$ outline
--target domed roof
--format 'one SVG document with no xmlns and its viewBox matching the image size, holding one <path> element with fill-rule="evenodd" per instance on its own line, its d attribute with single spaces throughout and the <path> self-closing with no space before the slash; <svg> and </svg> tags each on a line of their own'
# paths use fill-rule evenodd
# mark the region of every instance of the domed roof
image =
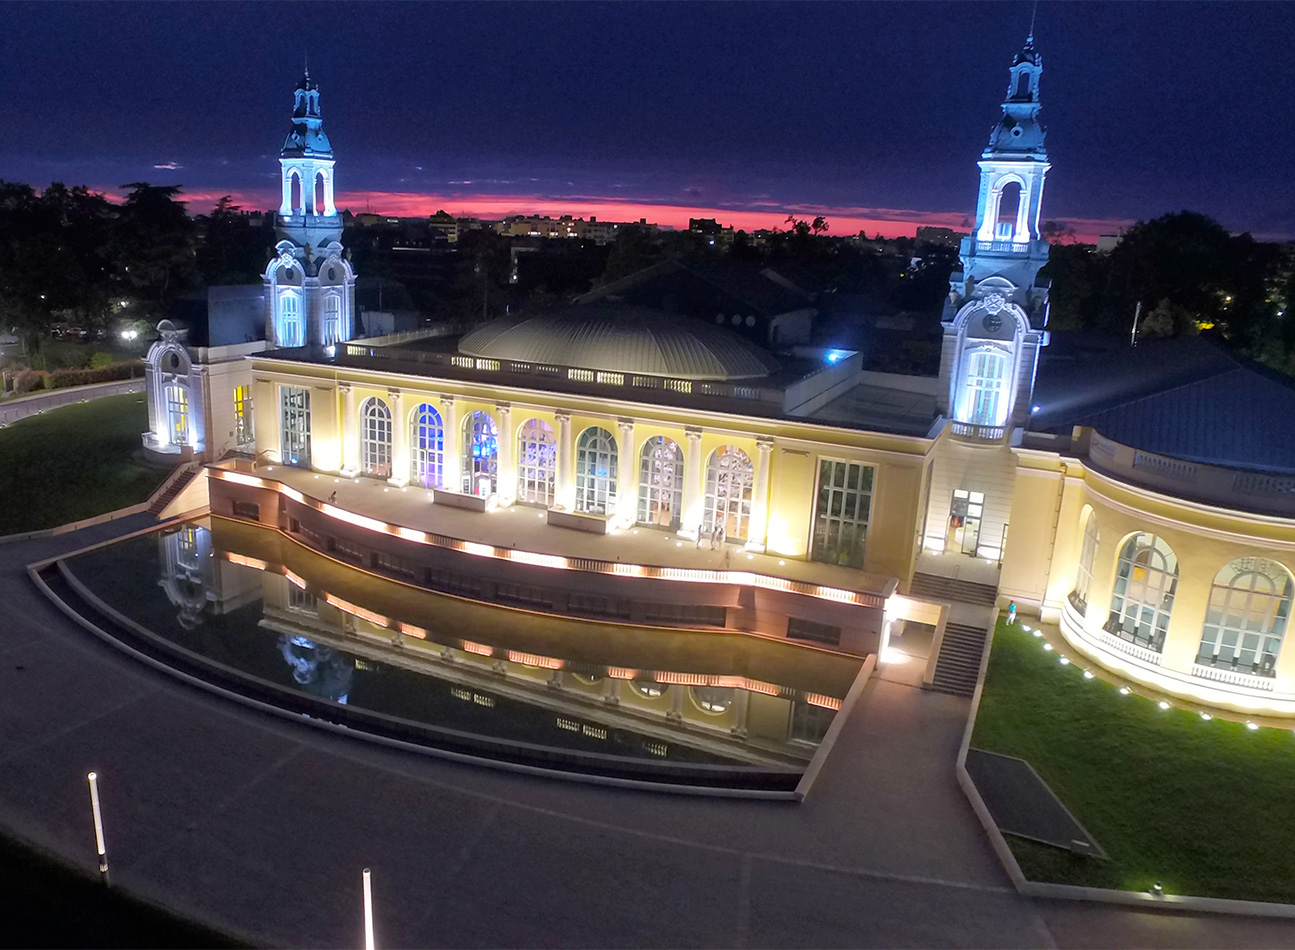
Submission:
<svg viewBox="0 0 1295 950">
<path fill-rule="evenodd" d="M 460 352 L 477 357 L 697 380 L 735 380 L 764 377 L 780 368 L 773 356 L 728 330 L 695 319 L 641 307 L 571 306 L 530 315 L 522 314 L 497 319 L 467 334 L 459 343 Z"/>
</svg>

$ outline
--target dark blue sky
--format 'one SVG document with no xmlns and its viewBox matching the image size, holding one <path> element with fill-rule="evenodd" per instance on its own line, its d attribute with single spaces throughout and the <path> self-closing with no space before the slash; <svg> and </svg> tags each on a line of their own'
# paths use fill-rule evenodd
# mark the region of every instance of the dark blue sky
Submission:
<svg viewBox="0 0 1295 950">
<path fill-rule="evenodd" d="M 339 204 L 398 210 L 422 193 L 458 211 L 495 194 L 525 211 L 607 200 L 769 211 L 812 209 L 913 220 L 956 218 L 974 209 L 977 160 L 1006 89 L 1008 62 L 1029 29 L 1029 2 L 863 3 L 455 4 L 7 3 L 0 7 L 0 177 L 44 184 L 53 180 L 110 187 L 138 179 L 184 184 L 202 211 L 212 195 L 233 191 L 253 206 L 270 202 L 293 88 L 307 47 L 338 159 Z M 1044 218 L 1135 220 L 1187 207 L 1209 213 L 1233 229 L 1295 237 L 1293 3 L 1043 3 L 1035 31 L 1045 64 L 1042 90 L 1052 168 L 1044 201 Z"/>
</svg>

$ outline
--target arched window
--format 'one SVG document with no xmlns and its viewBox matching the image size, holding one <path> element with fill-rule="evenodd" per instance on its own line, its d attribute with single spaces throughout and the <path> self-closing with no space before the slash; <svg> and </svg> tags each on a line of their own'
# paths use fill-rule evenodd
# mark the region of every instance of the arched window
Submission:
<svg viewBox="0 0 1295 950">
<path fill-rule="evenodd" d="M 279 345 L 286 347 L 299 346 L 304 344 L 304 328 L 301 309 L 301 297 L 299 291 L 292 289 L 280 292 Z"/>
<path fill-rule="evenodd" d="M 302 182 L 299 174 L 295 169 L 289 173 L 290 193 L 290 206 L 292 214 L 304 214 L 304 204 Z"/>
<path fill-rule="evenodd" d="M 325 189 L 326 189 L 324 173 L 321 171 L 316 174 L 314 184 L 314 193 L 313 214 L 318 215 L 325 215 L 326 207 Z"/>
<path fill-rule="evenodd" d="M 280 389 L 281 437 L 281 459 L 284 464 L 307 468 L 311 467 L 311 419 L 310 392 L 308 388 L 284 386 Z"/>
<path fill-rule="evenodd" d="M 1071 601 L 1081 613 L 1085 613 L 1091 585 L 1096 551 L 1099 538 L 1098 526 L 1095 513 L 1089 505 L 1084 507 L 1083 536 L 1080 554 L 1076 572 L 1075 586 L 1071 596 Z"/>
<path fill-rule="evenodd" d="M 670 439 L 659 436 L 647 440 L 641 454 L 637 521 L 643 524 L 674 530 L 679 527 L 682 502 L 684 459 L 679 446 Z"/>
<path fill-rule="evenodd" d="M 168 434 L 171 444 L 178 446 L 188 445 L 190 436 L 189 409 L 186 386 L 177 382 L 172 382 L 165 387 L 165 400 L 167 411 Z"/>
<path fill-rule="evenodd" d="M 961 420 L 974 425 L 997 426 L 1003 424 L 1006 414 L 1006 401 L 1003 397 L 1006 389 L 1008 360 L 1006 353 L 995 349 L 982 348 L 969 350 L 965 355 L 966 374 Z"/>
<path fill-rule="evenodd" d="M 557 449 L 557 441 L 552 427 L 542 420 L 533 417 L 522 425 L 518 438 L 518 501 L 548 508 L 554 504 Z"/>
<path fill-rule="evenodd" d="M 1011 181 L 1002 187 L 998 202 L 995 233 L 995 240 L 1011 241 L 1015 238 L 1016 226 L 1022 192 L 1022 188 L 1019 182 Z"/>
<path fill-rule="evenodd" d="M 462 492 L 487 496 L 497 491 L 497 427 L 492 417 L 486 412 L 479 410 L 472 412 L 463 422 Z"/>
<path fill-rule="evenodd" d="M 592 426 L 581 433 L 577 445 L 576 488 L 576 511 L 603 515 L 611 513 L 615 506 L 617 490 L 618 449 L 614 438 L 607 430 Z"/>
<path fill-rule="evenodd" d="M 1292 599 L 1292 574 L 1278 562 L 1262 558 L 1243 558 L 1232 561 L 1218 572 L 1213 583 L 1196 664 L 1262 676 L 1275 676 L 1275 666 L 1291 611 Z"/>
<path fill-rule="evenodd" d="M 1172 610 L 1178 576 L 1178 566 L 1176 555 L 1164 540 L 1152 534 L 1139 533 L 1130 537 L 1124 544 L 1120 552 L 1109 615 L 1105 628 L 1109 633 L 1158 653 L 1162 651 Z"/>
<path fill-rule="evenodd" d="M 362 408 L 362 428 L 361 451 L 362 473 L 366 475 L 387 478 L 391 477 L 391 467 L 392 423 L 390 410 L 382 400 L 372 396 L 364 402 Z"/>
<path fill-rule="evenodd" d="M 717 715 L 726 712 L 733 704 L 735 697 L 735 690 L 730 687 L 720 687 L 700 686 L 689 689 L 692 699 L 701 710 L 712 715 Z"/>
<path fill-rule="evenodd" d="M 732 446 L 724 446 L 712 454 L 708 464 L 702 528 L 705 536 L 713 538 L 717 525 L 722 527 L 727 540 L 746 540 L 749 528 L 754 471 L 750 458 L 742 451 Z"/>
<path fill-rule="evenodd" d="M 1017 83 L 1016 98 L 1021 99 L 1030 98 L 1030 73 L 1024 70 L 1018 74 Z"/>
<path fill-rule="evenodd" d="M 342 341 L 341 316 L 341 299 L 339 294 L 330 293 L 324 296 L 323 301 L 322 331 L 323 339 L 323 345 L 330 346 Z"/>
<path fill-rule="evenodd" d="M 413 414 L 411 437 L 411 481 L 424 488 L 443 488 L 443 457 L 444 435 L 442 418 L 436 408 L 429 404 L 423 403 L 418 406 Z"/>
</svg>

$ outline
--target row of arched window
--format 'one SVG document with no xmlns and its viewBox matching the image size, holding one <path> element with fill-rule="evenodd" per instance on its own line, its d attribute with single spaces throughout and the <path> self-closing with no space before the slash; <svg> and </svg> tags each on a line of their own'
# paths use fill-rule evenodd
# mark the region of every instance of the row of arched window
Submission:
<svg viewBox="0 0 1295 950">
<path fill-rule="evenodd" d="M 1202 666 L 1262 676 L 1273 676 L 1290 616 L 1295 579 L 1289 569 L 1276 560 L 1260 557 L 1240 557 L 1221 567 L 1213 580 L 1195 663 Z M 1139 532 L 1127 537 L 1119 551 L 1108 616 L 1102 627 L 1107 633 L 1158 654 L 1163 651 L 1179 581 L 1179 560 L 1166 540 L 1152 533 Z M 1095 511 L 1086 507 L 1080 556 L 1071 601 L 1084 613 L 1087 609 L 1100 533 Z"/>
<path fill-rule="evenodd" d="M 444 421 L 435 406 L 423 402 L 410 413 L 410 482 L 419 486 L 487 495 L 498 491 L 498 430 L 492 415 L 479 409 L 470 413 L 461 421 L 460 484 L 446 484 Z M 727 538 L 739 541 L 748 538 L 755 467 L 747 454 L 734 446 L 724 446 L 712 453 L 707 463 L 702 529 L 708 535 L 721 525 Z M 671 530 L 679 528 L 683 502 L 684 456 L 677 442 L 662 436 L 652 436 L 639 452 L 637 522 Z M 604 515 L 614 512 L 619 490 L 619 447 L 614 434 L 599 426 L 589 426 L 577 436 L 575 465 L 576 511 Z M 551 424 L 533 417 L 520 424 L 517 434 L 517 502 L 549 508 L 555 502 L 559 444 Z M 361 406 L 361 468 L 364 475 L 387 478 L 393 475 L 391 410 L 383 400 L 371 396 Z"/>
</svg>

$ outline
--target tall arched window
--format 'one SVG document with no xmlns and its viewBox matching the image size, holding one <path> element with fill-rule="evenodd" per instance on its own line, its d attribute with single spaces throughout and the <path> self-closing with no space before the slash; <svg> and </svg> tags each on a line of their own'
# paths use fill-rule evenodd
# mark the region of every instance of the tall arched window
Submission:
<svg viewBox="0 0 1295 950">
<path fill-rule="evenodd" d="M 641 454 L 637 521 L 643 524 L 674 530 L 679 527 L 682 502 L 684 459 L 679 446 L 670 439 L 659 436 L 647 440 Z"/>
<path fill-rule="evenodd" d="M 300 292 L 294 289 L 290 289 L 280 292 L 280 298 L 279 345 L 287 347 L 304 345 L 304 329 L 302 317 Z"/>
<path fill-rule="evenodd" d="M 1262 676 L 1273 676 L 1292 606 L 1292 574 L 1278 562 L 1262 558 L 1243 558 L 1232 561 L 1218 572 L 1213 583 L 1196 664 Z"/>
<path fill-rule="evenodd" d="M 970 350 L 966 355 L 966 371 L 964 401 L 961 414 L 962 421 L 978 425 L 997 426 L 1003 423 L 1006 414 L 1005 395 L 1008 359 L 1006 353 L 990 348 Z"/>
<path fill-rule="evenodd" d="M 1074 589 L 1071 596 L 1071 601 L 1081 613 L 1085 613 L 1092 580 L 1095 557 L 1099 536 L 1096 514 L 1090 506 L 1084 506 L 1083 536 Z"/>
<path fill-rule="evenodd" d="M 331 293 L 324 296 L 323 301 L 322 329 L 323 345 L 330 346 L 342 341 L 341 312 L 341 299 L 339 294 Z"/>
<path fill-rule="evenodd" d="M 314 193 L 313 214 L 318 215 L 322 215 L 326 212 L 325 183 L 325 179 L 323 171 L 316 173 L 314 185 Z"/>
<path fill-rule="evenodd" d="M 581 433 L 577 445 L 576 488 L 576 511 L 603 515 L 611 513 L 615 506 L 617 491 L 618 448 L 614 438 L 607 430 L 592 426 Z"/>
<path fill-rule="evenodd" d="M 1026 71 L 1022 71 L 1018 76 L 1016 92 L 1015 97 L 1019 99 L 1030 98 L 1030 74 Z"/>
<path fill-rule="evenodd" d="M 299 174 L 295 169 L 289 173 L 290 185 L 290 205 L 292 214 L 304 214 L 304 204 L 302 182 Z"/>
<path fill-rule="evenodd" d="M 493 418 L 486 412 L 476 409 L 463 421 L 462 491 L 469 494 L 490 495 L 497 491 L 497 428 Z"/>
<path fill-rule="evenodd" d="M 411 481 L 424 488 L 443 488 L 443 457 L 444 435 L 442 418 L 434 406 L 424 403 L 417 407 L 412 417 L 411 436 Z"/>
<path fill-rule="evenodd" d="M 1022 187 L 1018 182 L 1010 181 L 1001 188 L 996 221 L 995 240 L 1009 241 L 1014 240 L 1022 191 Z"/>
<path fill-rule="evenodd" d="M 310 393 L 309 388 L 284 386 L 280 389 L 281 459 L 284 464 L 307 468 L 311 467 L 311 416 Z"/>
<path fill-rule="evenodd" d="M 722 526 L 727 540 L 746 540 L 749 528 L 754 471 L 750 458 L 742 451 L 733 446 L 724 446 L 713 453 L 708 464 L 702 529 L 706 536 L 713 536 L 717 525 Z"/>
<path fill-rule="evenodd" d="M 557 441 L 552 427 L 542 420 L 533 417 L 522 425 L 518 438 L 518 501 L 528 504 L 550 507 L 554 504 L 557 448 Z"/>
<path fill-rule="evenodd" d="M 190 432 L 189 409 L 186 387 L 178 382 L 172 382 L 166 386 L 165 396 L 168 424 L 168 435 L 172 445 L 183 446 L 189 444 Z"/>
<path fill-rule="evenodd" d="M 382 400 L 372 396 L 364 402 L 362 408 L 362 428 L 361 451 L 362 471 L 363 475 L 391 478 L 392 430 L 392 423 L 390 410 Z"/>
<path fill-rule="evenodd" d="M 1156 652 L 1162 652 L 1172 610 L 1178 576 L 1177 556 L 1163 539 L 1149 533 L 1139 533 L 1132 536 L 1124 543 L 1119 556 L 1109 615 L 1105 628 L 1110 633 Z"/>
</svg>

